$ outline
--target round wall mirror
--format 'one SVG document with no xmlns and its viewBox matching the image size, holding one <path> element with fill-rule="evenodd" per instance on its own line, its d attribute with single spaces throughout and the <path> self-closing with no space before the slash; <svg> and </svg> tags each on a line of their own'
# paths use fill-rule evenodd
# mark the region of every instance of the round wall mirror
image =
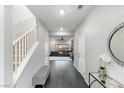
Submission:
<svg viewBox="0 0 124 93">
<path fill-rule="evenodd" d="M 116 61 L 119 65 L 124 66 L 124 24 L 123 23 L 121 24 L 114 29 L 109 38 L 109 51 L 113 59 L 116 60 Z"/>
</svg>

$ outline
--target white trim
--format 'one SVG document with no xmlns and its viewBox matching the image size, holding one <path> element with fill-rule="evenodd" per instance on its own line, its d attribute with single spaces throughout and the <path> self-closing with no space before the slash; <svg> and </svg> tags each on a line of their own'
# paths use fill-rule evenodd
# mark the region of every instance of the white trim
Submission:
<svg viewBox="0 0 124 93">
<path fill-rule="evenodd" d="M 87 84 L 88 86 L 89 84 L 87 80 L 85 75 L 84 77 L 80 72 L 79 69 L 78 71 L 84 79 Z"/>
<path fill-rule="evenodd" d="M 37 28 L 37 24 L 36 24 L 30 29 L 28 29 L 30 30 L 26 32 L 13 42 L 13 45 L 17 44 L 15 43 L 17 42 L 21 39 L 28 33 L 32 31 L 36 26 Z"/>
<path fill-rule="evenodd" d="M 9 85 L 0 85 L 0 88 L 11 88 L 11 86 Z"/>
<path fill-rule="evenodd" d="M 80 73 L 78 68 L 74 65 L 74 66 L 76 69 L 81 75 L 84 79 L 88 86 L 89 86 L 89 84 L 86 78 Z"/>
<path fill-rule="evenodd" d="M 86 84 L 87 82 L 88 87 L 89 85 L 88 80 L 85 78 L 84 77 Z"/>
<path fill-rule="evenodd" d="M 38 46 L 39 44 L 39 42 L 36 42 L 33 46 L 29 51 L 25 58 L 24 59 L 21 63 L 17 70 L 15 70 L 17 71 L 13 73 L 13 83 L 12 87 L 15 87 L 17 82 L 18 81 L 26 66 L 28 65 L 29 61 L 35 50 Z"/>
</svg>

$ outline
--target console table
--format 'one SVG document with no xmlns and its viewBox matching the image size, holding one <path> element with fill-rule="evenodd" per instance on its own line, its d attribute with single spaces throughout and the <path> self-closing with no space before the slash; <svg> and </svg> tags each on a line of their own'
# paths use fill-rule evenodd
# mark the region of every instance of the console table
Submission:
<svg viewBox="0 0 124 93">
<path fill-rule="evenodd" d="M 90 72 L 89 75 L 89 89 L 95 81 L 96 82 L 97 82 L 105 88 L 124 88 L 124 85 L 117 81 L 106 75 L 106 77 L 105 82 L 102 82 L 99 78 L 99 73 L 97 72 Z M 93 80 L 91 82 L 91 76 Z"/>
</svg>

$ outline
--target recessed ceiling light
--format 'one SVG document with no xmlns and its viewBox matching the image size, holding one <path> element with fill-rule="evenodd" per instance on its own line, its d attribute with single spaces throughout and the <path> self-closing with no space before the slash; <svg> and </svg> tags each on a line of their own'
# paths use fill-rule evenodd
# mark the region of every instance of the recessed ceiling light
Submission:
<svg viewBox="0 0 124 93">
<path fill-rule="evenodd" d="M 65 14 L 64 10 L 60 10 L 60 14 L 63 15 Z"/>
<path fill-rule="evenodd" d="M 60 28 L 61 31 L 63 31 L 63 28 Z"/>
</svg>

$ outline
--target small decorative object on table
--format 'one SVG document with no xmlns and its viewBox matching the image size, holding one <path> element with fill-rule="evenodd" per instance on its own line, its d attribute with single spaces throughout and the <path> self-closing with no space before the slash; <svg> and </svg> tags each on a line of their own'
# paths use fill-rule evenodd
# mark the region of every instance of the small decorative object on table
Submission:
<svg viewBox="0 0 124 93">
<path fill-rule="evenodd" d="M 98 69 L 99 77 L 99 78 L 101 81 L 101 83 L 102 81 L 105 85 L 106 73 L 105 67 L 101 66 L 99 66 L 99 71 Z"/>
<path fill-rule="evenodd" d="M 111 62 L 111 59 L 110 58 L 105 56 L 106 55 L 100 55 L 99 58 L 100 63 L 98 71 L 99 75 L 99 78 L 101 81 L 102 82 L 105 84 L 106 76 L 106 65 Z"/>
</svg>

